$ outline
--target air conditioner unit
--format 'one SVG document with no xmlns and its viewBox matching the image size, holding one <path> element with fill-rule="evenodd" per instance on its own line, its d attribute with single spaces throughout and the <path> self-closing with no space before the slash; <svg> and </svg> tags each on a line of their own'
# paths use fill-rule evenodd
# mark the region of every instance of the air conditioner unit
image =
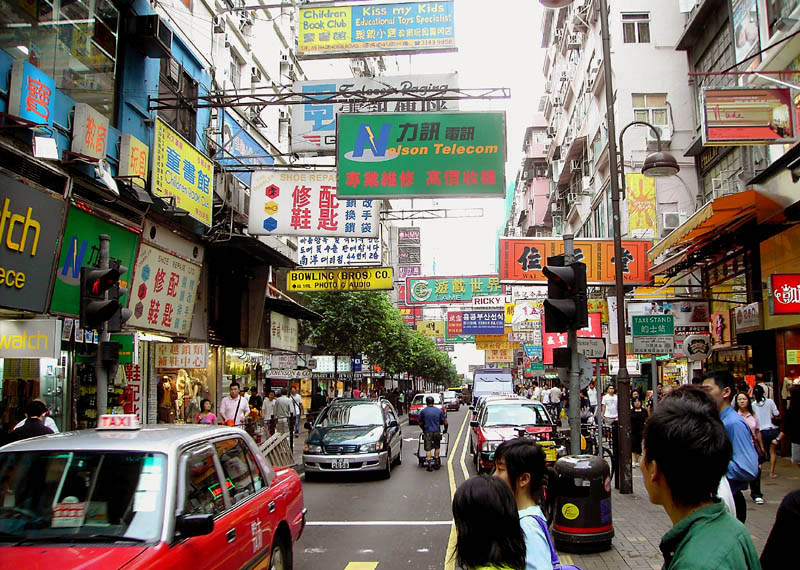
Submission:
<svg viewBox="0 0 800 570">
<path fill-rule="evenodd" d="M 662 226 L 661 224 L 662 233 L 668 233 L 674 230 L 682 224 L 684 216 L 678 212 L 667 212 L 662 214 Z"/>
<path fill-rule="evenodd" d="M 545 84 L 544 88 L 544 92 L 548 94 L 550 94 L 552 91 L 552 85 L 551 81 L 547 81 Z"/>
<path fill-rule="evenodd" d="M 569 34 L 567 41 L 567 48 L 573 50 L 579 50 L 582 46 L 582 39 L 580 34 Z"/>
<path fill-rule="evenodd" d="M 553 98 L 553 106 L 558 107 L 562 105 L 562 102 L 560 97 L 557 96 Z"/>
<path fill-rule="evenodd" d="M 560 204 L 556 202 L 553 202 L 551 205 L 551 213 L 557 213 L 561 211 L 560 206 Z"/>
<path fill-rule="evenodd" d="M 249 109 L 248 107 L 248 116 L 251 121 L 256 121 L 260 119 L 260 113 L 258 108 L 254 107 L 250 107 Z"/>
<path fill-rule="evenodd" d="M 586 87 L 585 91 L 588 95 L 589 94 L 593 92 L 594 84 L 595 80 L 593 79 L 588 79 L 586 83 Z"/>
<path fill-rule="evenodd" d="M 226 29 L 226 22 L 223 16 L 215 16 L 213 23 L 213 31 L 215 34 L 224 33 Z"/>
<path fill-rule="evenodd" d="M 288 121 L 290 118 L 289 111 L 287 110 L 280 110 L 279 113 L 279 121 Z"/>
<path fill-rule="evenodd" d="M 564 34 L 564 30 L 562 29 L 556 29 L 554 33 L 554 37 L 556 42 L 558 42 L 562 40 Z"/>
<path fill-rule="evenodd" d="M 542 147 L 543 152 L 545 155 L 549 154 L 550 148 L 550 144 L 544 144 Z"/>
<path fill-rule="evenodd" d="M 654 127 L 659 131 L 660 138 L 662 143 L 667 143 L 671 142 L 672 129 L 670 125 L 663 125 Z M 646 142 L 650 143 L 651 142 L 655 143 L 658 140 L 655 134 L 650 128 L 647 128 Z"/>
<path fill-rule="evenodd" d="M 570 171 L 573 172 L 578 172 L 582 171 L 582 162 L 579 160 L 571 160 L 570 163 Z"/>
<path fill-rule="evenodd" d="M 261 70 L 257 67 L 253 66 L 251 70 L 251 83 L 257 83 L 262 81 L 262 74 Z"/>
<path fill-rule="evenodd" d="M 569 80 L 568 74 L 566 71 L 562 71 L 560 75 L 560 81 L 565 82 Z"/>
<path fill-rule="evenodd" d="M 568 192 L 566 198 L 567 202 L 572 205 L 574 205 L 578 200 L 578 194 L 575 192 Z"/>
<path fill-rule="evenodd" d="M 167 76 L 170 81 L 174 83 L 174 85 L 179 86 L 180 83 L 181 67 L 180 63 L 176 60 L 171 57 L 167 66 Z"/>
<path fill-rule="evenodd" d="M 128 33 L 131 37 L 133 45 L 149 58 L 160 59 L 171 57 L 172 31 L 165 20 L 154 14 L 150 15 L 137 16 L 129 20 Z"/>
<path fill-rule="evenodd" d="M 280 64 L 283 65 L 288 65 L 290 62 L 290 57 L 288 53 L 281 53 L 280 58 Z"/>
<path fill-rule="evenodd" d="M 226 33 L 224 36 L 224 47 L 227 49 L 231 47 L 231 41 L 229 36 L 230 35 Z"/>
<path fill-rule="evenodd" d="M 555 136 L 557 132 L 555 127 L 549 126 L 548 125 L 546 132 L 548 136 L 553 137 Z"/>
<path fill-rule="evenodd" d="M 712 178 L 712 193 L 714 199 L 727 195 L 731 193 L 731 189 L 730 180 L 723 178 Z"/>
</svg>

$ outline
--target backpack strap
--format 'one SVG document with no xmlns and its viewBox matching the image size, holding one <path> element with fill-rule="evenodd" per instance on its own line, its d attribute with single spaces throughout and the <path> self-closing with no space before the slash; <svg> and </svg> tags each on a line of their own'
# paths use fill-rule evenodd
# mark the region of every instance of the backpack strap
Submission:
<svg viewBox="0 0 800 570">
<path fill-rule="evenodd" d="M 551 562 L 554 569 L 560 568 L 560 560 L 554 548 L 552 540 L 549 532 L 547 523 L 540 517 L 536 515 L 526 515 L 521 518 L 525 518 L 529 517 L 534 519 L 539 525 L 545 537 L 550 548 L 551 558 Z"/>
</svg>

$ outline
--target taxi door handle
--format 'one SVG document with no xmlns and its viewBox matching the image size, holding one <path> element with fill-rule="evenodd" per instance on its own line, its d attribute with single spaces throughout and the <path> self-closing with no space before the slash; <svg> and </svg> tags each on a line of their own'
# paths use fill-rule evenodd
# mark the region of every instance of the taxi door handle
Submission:
<svg viewBox="0 0 800 570">
<path fill-rule="evenodd" d="M 270 513 L 274 513 L 276 509 L 276 506 L 275 501 L 270 501 L 268 504 L 268 509 Z"/>
<path fill-rule="evenodd" d="M 235 528 L 233 528 L 226 532 L 227 543 L 231 543 L 235 540 L 236 536 L 236 532 Z"/>
</svg>

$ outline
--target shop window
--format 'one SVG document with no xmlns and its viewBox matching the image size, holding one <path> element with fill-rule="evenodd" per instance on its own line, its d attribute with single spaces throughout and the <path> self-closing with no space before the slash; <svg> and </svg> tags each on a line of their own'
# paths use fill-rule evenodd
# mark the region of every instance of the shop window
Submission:
<svg viewBox="0 0 800 570">
<path fill-rule="evenodd" d="M 162 58 L 160 64 L 159 97 L 177 97 L 176 109 L 163 109 L 158 112 L 160 118 L 185 138 L 193 145 L 196 141 L 196 111 L 194 106 L 197 100 L 198 90 L 198 84 L 182 67 L 179 62 L 171 58 Z"/>
<path fill-rule="evenodd" d="M 117 9 L 110 0 L 78 0 L 70 2 L 43 0 L 36 2 L 12 2 L 0 0 L 0 47 L 14 58 L 23 58 L 56 80 L 56 87 L 78 102 L 86 103 L 112 121 L 115 101 L 115 78 L 120 16 Z"/>
<path fill-rule="evenodd" d="M 626 14 L 622 14 L 623 26 L 623 39 L 624 43 L 650 43 L 650 22 L 648 13 L 630 13 Z"/>
</svg>

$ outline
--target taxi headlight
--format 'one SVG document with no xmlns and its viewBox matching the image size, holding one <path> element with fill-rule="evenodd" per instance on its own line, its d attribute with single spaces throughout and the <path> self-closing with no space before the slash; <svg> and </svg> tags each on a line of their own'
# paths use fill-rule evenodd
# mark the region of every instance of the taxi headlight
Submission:
<svg viewBox="0 0 800 570">
<path fill-rule="evenodd" d="M 502 442 L 498 441 L 484 441 L 481 446 L 481 450 L 485 452 L 494 452 L 496 449 Z"/>
<path fill-rule="evenodd" d="M 361 445 L 359 449 L 360 452 L 364 453 L 381 451 L 384 445 L 382 440 L 374 443 L 365 444 Z"/>
<path fill-rule="evenodd" d="M 305 444 L 304 447 L 304 452 L 309 453 L 322 453 L 322 446 L 313 444 Z"/>
</svg>

